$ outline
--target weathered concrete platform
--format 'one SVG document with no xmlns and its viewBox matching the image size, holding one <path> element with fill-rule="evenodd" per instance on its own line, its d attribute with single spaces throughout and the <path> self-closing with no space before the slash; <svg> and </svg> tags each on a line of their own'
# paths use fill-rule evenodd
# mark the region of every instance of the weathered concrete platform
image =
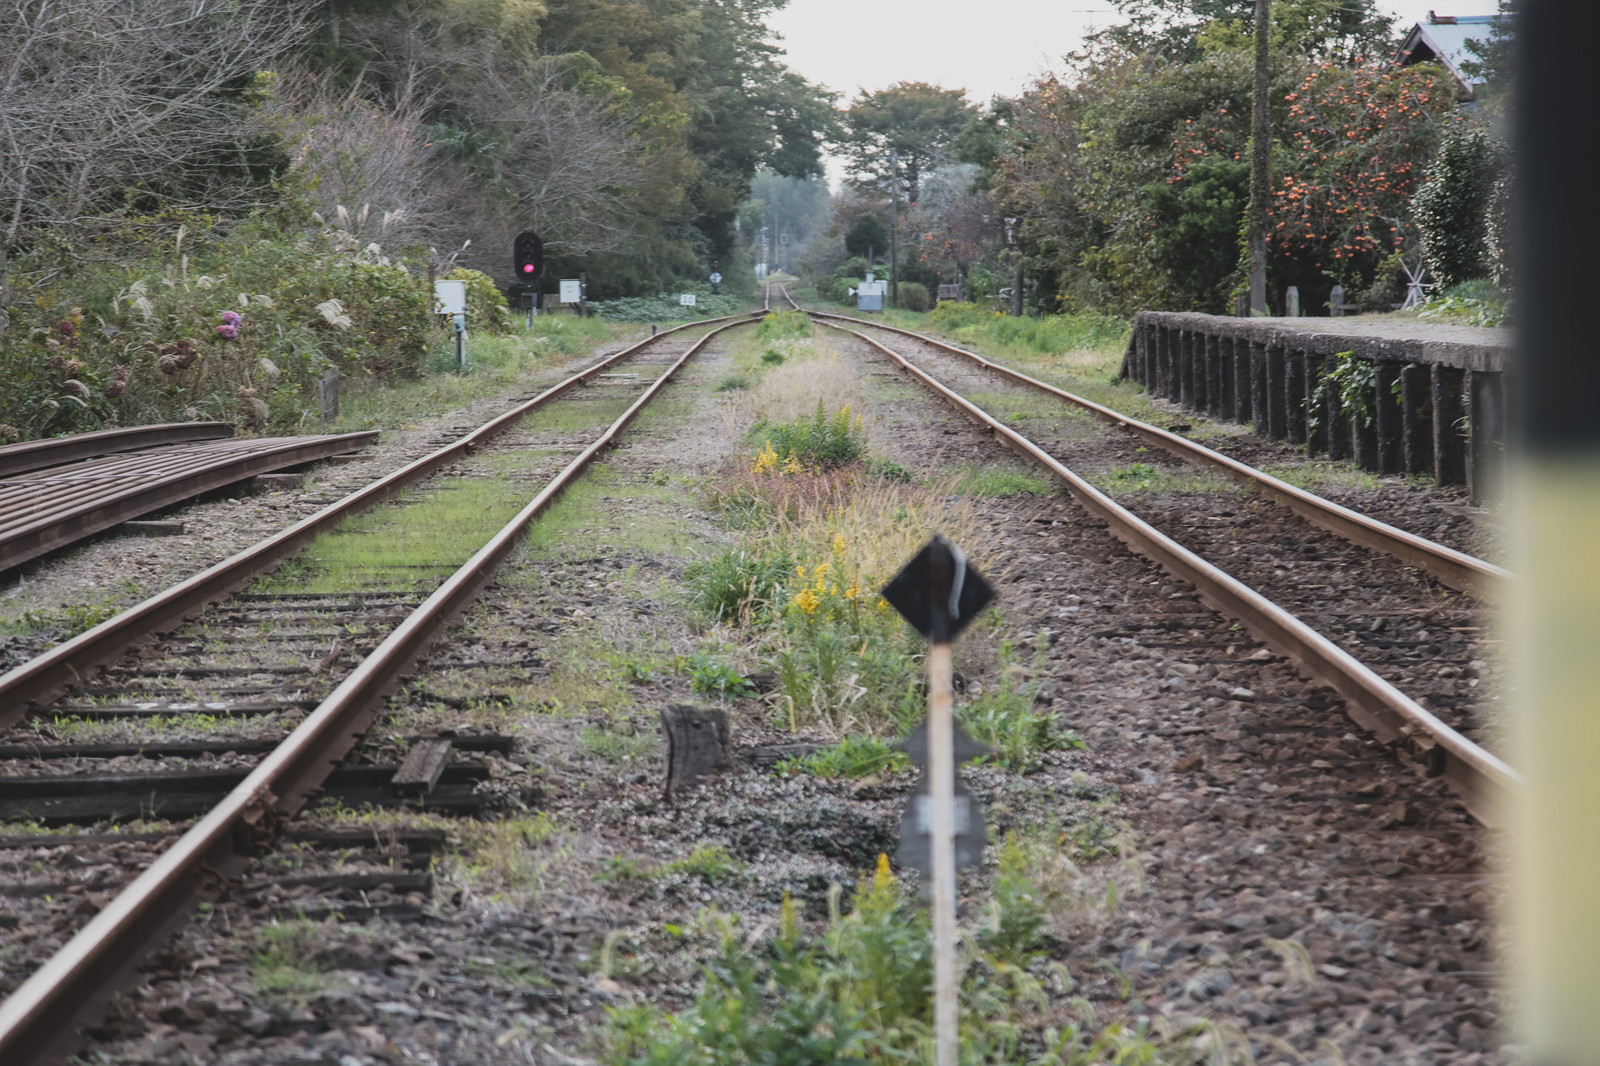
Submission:
<svg viewBox="0 0 1600 1066">
<path fill-rule="evenodd" d="M 1503 372 L 1511 358 L 1509 330 L 1434 324 L 1410 317 L 1328 318 L 1235 318 L 1190 313 L 1140 312 L 1129 345 L 1121 374 L 1171 401 L 1214 418 L 1254 424 L 1256 434 L 1307 446 L 1309 451 L 1352 461 L 1373 472 L 1430 474 L 1442 485 L 1467 485 L 1474 500 L 1498 496 L 1507 424 Z M 1371 382 L 1361 387 L 1363 401 L 1349 406 L 1333 395 L 1318 396 L 1318 385 L 1341 356 L 1371 363 Z M 1368 418 L 1350 417 L 1348 407 L 1369 411 Z"/>
</svg>

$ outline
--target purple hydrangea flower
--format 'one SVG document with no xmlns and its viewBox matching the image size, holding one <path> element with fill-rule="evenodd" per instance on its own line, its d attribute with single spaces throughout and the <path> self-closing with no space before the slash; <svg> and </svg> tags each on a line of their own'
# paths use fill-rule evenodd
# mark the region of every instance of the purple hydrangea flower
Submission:
<svg viewBox="0 0 1600 1066">
<path fill-rule="evenodd" d="M 223 339 L 231 340 L 237 338 L 238 334 L 238 327 L 230 323 L 225 323 L 216 327 L 216 330 Z"/>
<path fill-rule="evenodd" d="M 242 320 L 240 315 L 236 311 L 229 310 L 223 312 L 221 316 L 224 322 L 229 325 L 236 327 L 240 325 Z"/>
</svg>

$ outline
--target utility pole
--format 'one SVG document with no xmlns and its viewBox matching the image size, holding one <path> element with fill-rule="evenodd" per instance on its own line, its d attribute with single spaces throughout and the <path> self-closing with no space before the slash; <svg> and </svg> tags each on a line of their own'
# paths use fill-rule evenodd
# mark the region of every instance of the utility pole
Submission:
<svg viewBox="0 0 1600 1066">
<path fill-rule="evenodd" d="M 898 225 L 898 202 L 899 186 L 897 153 L 890 151 L 891 173 L 891 197 L 892 219 L 890 233 L 890 293 L 891 305 L 898 308 L 898 260 L 897 247 Z"/>
<path fill-rule="evenodd" d="M 1249 256 L 1249 310 L 1252 315 L 1267 313 L 1266 280 L 1266 236 L 1270 189 L 1270 150 L 1268 104 L 1269 90 L 1270 0 L 1255 0 L 1255 69 L 1253 115 L 1251 145 Z"/>
</svg>

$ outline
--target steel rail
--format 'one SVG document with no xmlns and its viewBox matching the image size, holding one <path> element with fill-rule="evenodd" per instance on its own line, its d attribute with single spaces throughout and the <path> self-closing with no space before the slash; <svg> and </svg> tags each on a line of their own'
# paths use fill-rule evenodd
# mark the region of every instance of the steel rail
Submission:
<svg viewBox="0 0 1600 1066">
<path fill-rule="evenodd" d="M 271 536 L 202 571 L 0 676 L 0 728 L 26 715 L 31 705 L 50 699 L 126 649 L 169 630 L 217 599 L 223 598 L 330 526 L 391 496 L 421 478 L 471 451 L 535 410 L 612 365 L 635 354 L 664 336 L 735 317 L 728 316 L 678 326 L 639 342 L 571 376 L 459 438 L 369 484 Z"/>
<path fill-rule="evenodd" d="M 1157 530 L 1082 479 L 1041 448 L 879 342 L 853 329 L 826 323 L 879 349 L 931 390 L 1004 440 L 1012 449 L 1052 472 L 1088 512 L 1103 520 L 1118 539 L 1196 588 L 1207 604 L 1239 620 L 1261 640 L 1343 695 L 1351 718 L 1397 750 L 1427 775 L 1442 775 L 1455 787 L 1469 811 L 1484 824 L 1495 825 L 1502 819 L 1506 801 L 1524 781 L 1512 767 L 1457 732 L 1298 617 Z"/>
<path fill-rule="evenodd" d="M 534 521 L 633 420 L 688 360 L 715 334 L 753 320 L 721 326 L 697 340 L 598 438 L 568 464 L 546 487 L 399 625 L 227 797 L 103 908 L 87 925 L 0 1004 L 0 1061 L 12 1066 L 55 1060 L 78 1042 L 77 1023 L 108 996 L 108 976 L 119 977 L 131 969 L 150 947 L 187 919 L 191 903 L 210 895 L 219 877 L 231 878 L 248 865 L 253 852 L 301 807 L 365 730 L 379 701 L 400 683 L 402 673 L 423 655 L 440 629 L 474 599 Z"/>
<path fill-rule="evenodd" d="M 290 438 L 277 442 L 237 442 L 258 447 L 191 448 L 183 458 L 190 458 L 221 450 L 222 456 L 181 465 L 176 471 L 139 479 L 136 484 L 109 492 L 93 483 L 75 483 L 70 490 L 46 495 L 22 523 L 0 534 L 0 573 L 131 519 L 256 475 L 306 463 L 365 446 L 377 437 L 375 430 L 330 436 Z M 23 479 L 49 485 L 49 478 L 37 474 Z M 137 465 L 149 468 L 154 459 L 147 453 L 138 453 L 144 461 Z"/>
<path fill-rule="evenodd" d="M 223 422 L 187 422 L 101 430 L 67 436 L 21 442 L 0 447 L 0 477 L 73 462 L 87 458 L 175 443 L 233 437 L 234 424 Z"/>
<path fill-rule="evenodd" d="M 1257 490 L 1317 526 L 1351 542 L 1386 553 L 1427 572 L 1449 586 L 1487 598 L 1502 597 L 1515 577 L 1507 570 L 1357 512 L 1274 477 L 1184 437 L 1123 414 L 974 353 L 912 331 L 827 312 L 807 311 L 808 315 L 861 325 L 899 334 L 965 358 L 1014 381 L 1039 389 L 1091 413 L 1098 420 L 1128 431 L 1184 461 L 1209 466 Z M 802 309 L 785 290 L 784 295 L 798 309 Z"/>
</svg>

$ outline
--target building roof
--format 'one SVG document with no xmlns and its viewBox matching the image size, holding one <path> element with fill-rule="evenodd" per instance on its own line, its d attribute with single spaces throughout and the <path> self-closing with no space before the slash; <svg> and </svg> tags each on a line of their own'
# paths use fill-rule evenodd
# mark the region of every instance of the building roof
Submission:
<svg viewBox="0 0 1600 1066">
<path fill-rule="evenodd" d="M 1434 60 L 1440 62 L 1455 79 L 1469 98 L 1474 94 L 1474 88 L 1484 79 L 1465 73 L 1461 63 L 1474 61 L 1478 57 L 1466 47 L 1470 41 L 1487 41 L 1495 31 L 1495 26 L 1504 16 L 1499 14 L 1468 16 L 1448 16 L 1429 11 L 1428 21 L 1416 23 L 1406 37 L 1401 49 L 1401 65 Z"/>
</svg>

